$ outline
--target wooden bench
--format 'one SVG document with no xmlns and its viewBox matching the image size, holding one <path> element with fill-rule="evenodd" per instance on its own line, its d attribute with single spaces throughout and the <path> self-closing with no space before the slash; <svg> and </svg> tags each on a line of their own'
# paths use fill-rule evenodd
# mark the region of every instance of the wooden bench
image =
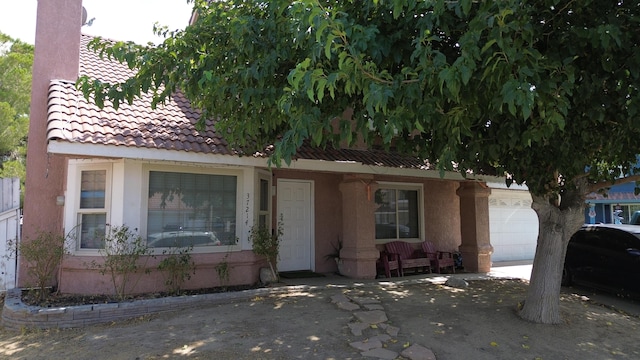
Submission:
<svg viewBox="0 0 640 360">
<path fill-rule="evenodd" d="M 388 263 L 397 262 L 399 269 L 399 275 L 404 277 L 404 269 L 414 269 L 416 272 L 421 270 L 425 272 L 431 273 L 431 262 L 421 249 L 414 249 L 410 243 L 402 241 L 393 241 L 385 244 L 385 252 L 388 253 Z M 386 276 L 390 276 L 389 271 Z"/>
<path fill-rule="evenodd" d="M 429 241 L 422 242 L 422 249 L 426 256 L 430 259 L 431 263 L 431 267 L 434 268 L 437 273 L 441 273 L 441 270 L 444 269 L 450 268 L 452 273 L 455 273 L 455 260 L 452 252 L 442 251 L 438 251 L 433 243 Z"/>
</svg>

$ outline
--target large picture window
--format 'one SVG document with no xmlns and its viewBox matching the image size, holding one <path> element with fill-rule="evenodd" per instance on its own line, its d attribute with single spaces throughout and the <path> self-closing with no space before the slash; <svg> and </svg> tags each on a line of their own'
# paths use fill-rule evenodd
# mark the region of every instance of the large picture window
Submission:
<svg viewBox="0 0 640 360">
<path fill-rule="evenodd" d="M 147 218 L 147 244 L 151 247 L 181 247 L 192 246 L 197 247 L 231 245 L 236 243 L 237 176 L 171 172 L 149 171 L 148 211 Z"/>
<path fill-rule="evenodd" d="M 387 188 L 379 188 L 375 194 L 375 200 L 378 207 L 375 213 L 375 234 L 377 240 L 410 239 L 420 239 L 420 208 L 419 203 L 421 195 L 419 189 Z"/>
<path fill-rule="evenodd" d="M 104 246 L 103 242 L 107 220 L 107 171 L 103 169 L 99 170 L 85 170 L 80 172 L 80 197 L 78 215 L 79 245 L 80 249 L 100 249 Z"/>
</svg>

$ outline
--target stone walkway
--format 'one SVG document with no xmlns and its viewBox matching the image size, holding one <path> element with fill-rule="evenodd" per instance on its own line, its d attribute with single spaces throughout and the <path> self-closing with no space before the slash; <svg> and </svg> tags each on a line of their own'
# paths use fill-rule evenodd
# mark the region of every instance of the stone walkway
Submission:
<svg viewBox="0 0 640 360">
<path fill-rule="evenodd" d="M 352 295 L 347 293 L 331 296 L 332 303 L 342 310 L 349 311 L 353 314 L 353 321 L 347 324 L 352 334 L 361 337 L 360 341 L 351 342 L 350 346 L 360 351 L 362 356 L 390 360 L 396 359 L 399 355 L 411 360 L 436 360 L 435 354 L 429 349 L 419 344 L 404 343 L 397 338 L 401 329 L 389 324 L 387 315 L 379 299 L 368 297 L 361 297 L 356 294 Z"/>
</svg>

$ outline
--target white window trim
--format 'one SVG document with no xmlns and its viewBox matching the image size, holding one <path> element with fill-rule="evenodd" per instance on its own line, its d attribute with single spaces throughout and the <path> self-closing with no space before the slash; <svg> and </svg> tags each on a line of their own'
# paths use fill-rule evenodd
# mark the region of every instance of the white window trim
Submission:
<svg viewBox="0 0 640 360">
<path fill-rule="evenodd" d="M 140 234 L 145 240 L 147 236 L 148 208 L 149 177 L 150 171 L 214 175 L 236 176 L 236 217 L 235 232 L 238 239 L 243 232 L 242 221 L 243 206 L 245 205 L 242 200 L 243 188 L 243 178 L 244 172 L 240 170 L 213 168 L 203 168 L 174 165 L 148 164 L 143 165 L 142 174 L 141 204 L 140 215 L 141 219 L 140 228 Z M 191 253 L 195 254 L 202 253 L 218 253 L 242 251 L 242 241 L 238 240 L 235 245 L 193 247 Z M 150 248 L 153 254 L 162 254 L 162 251 L 169 248 L 158 247 L 156 248 Z"/>
<path fill-rule="evenodd" d="M 420 183 L 387 182 L 378 182 L 378 189 L 407 190 L 413 190 L 418 191 L 418 222 L 420 235 L 419 238 L 410 238 L 388 239 L 375 239 L 375 244 L 385 244 L 392 241 L 403 241 L 411 243 L 419 243 L 424 241 L 425 232 L 424 215 L 424 184 Z"/>
<path fill-rule="evenodd" d="M 96 162 L 88 160 L 70 160 L 68 168 L 69 172 L 67 179 L 67 189 L 65 203 L 65 227 L 66 235 L 74 239 L 70 243 L 71 248 L 67 249 L 73 254 L 82 255 L 100 255 L 100 249 L 80 249 L 80 225 L 79 221 L 80 214 L 106 212 L 106 224 L 110 224 L 112 210 L 111 206 L 113 174 L 113 164 L 110 162 Z M 94 170 L 106 170 L 105 197 L 105 205 L 104 210 L 88 209 L 80 209 L 81 191 L 81 176 L 83 171 L 91 171 Z"/>
</svg>

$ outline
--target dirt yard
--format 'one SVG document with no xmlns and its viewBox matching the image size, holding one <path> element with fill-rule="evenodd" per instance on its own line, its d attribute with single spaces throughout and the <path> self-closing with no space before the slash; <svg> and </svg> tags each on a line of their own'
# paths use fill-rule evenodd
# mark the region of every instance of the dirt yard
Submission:
<svg viewBox="0 0 640 360">
<path fill-rule="evenodd" d="M 476 280 L 467 289 L 457 289 L 435 284 L 385 285 L 302 291 L 277 296 L 255 297 L 247 301 L 180 311 L 168 314 L 147 316 L 130 321 L 70 330 L 34 330 L 18 333 L 0 330 L 0 358 L 21 359 L 327 359 L 369 359 L 349 343 L 366 340 L 377 333 L 377 326 L 366 329 L 362 335 L 355 336 L 348 324 L 356 321 L 351 311 L 340 309 L 330 298 L 341 293 L 351 297 L 364 297 L 379 300 L 391 326 L 399 328 L 399 332 L 384 342 L 384 348 L 399 353 L 415 343 L 432 350 L 438 360 L 481 359 L 640 359 L 640 343 L 638 339 L 640 319 L 592 303 L 577 295 L 566 293 L 562 295 L 561 305 L 565 323 L 560 325 L 538 325 L 525 322 L 516 316 L 515 307 L 524 297 L 527 282 L 515 280 Z"/>
</svg>

